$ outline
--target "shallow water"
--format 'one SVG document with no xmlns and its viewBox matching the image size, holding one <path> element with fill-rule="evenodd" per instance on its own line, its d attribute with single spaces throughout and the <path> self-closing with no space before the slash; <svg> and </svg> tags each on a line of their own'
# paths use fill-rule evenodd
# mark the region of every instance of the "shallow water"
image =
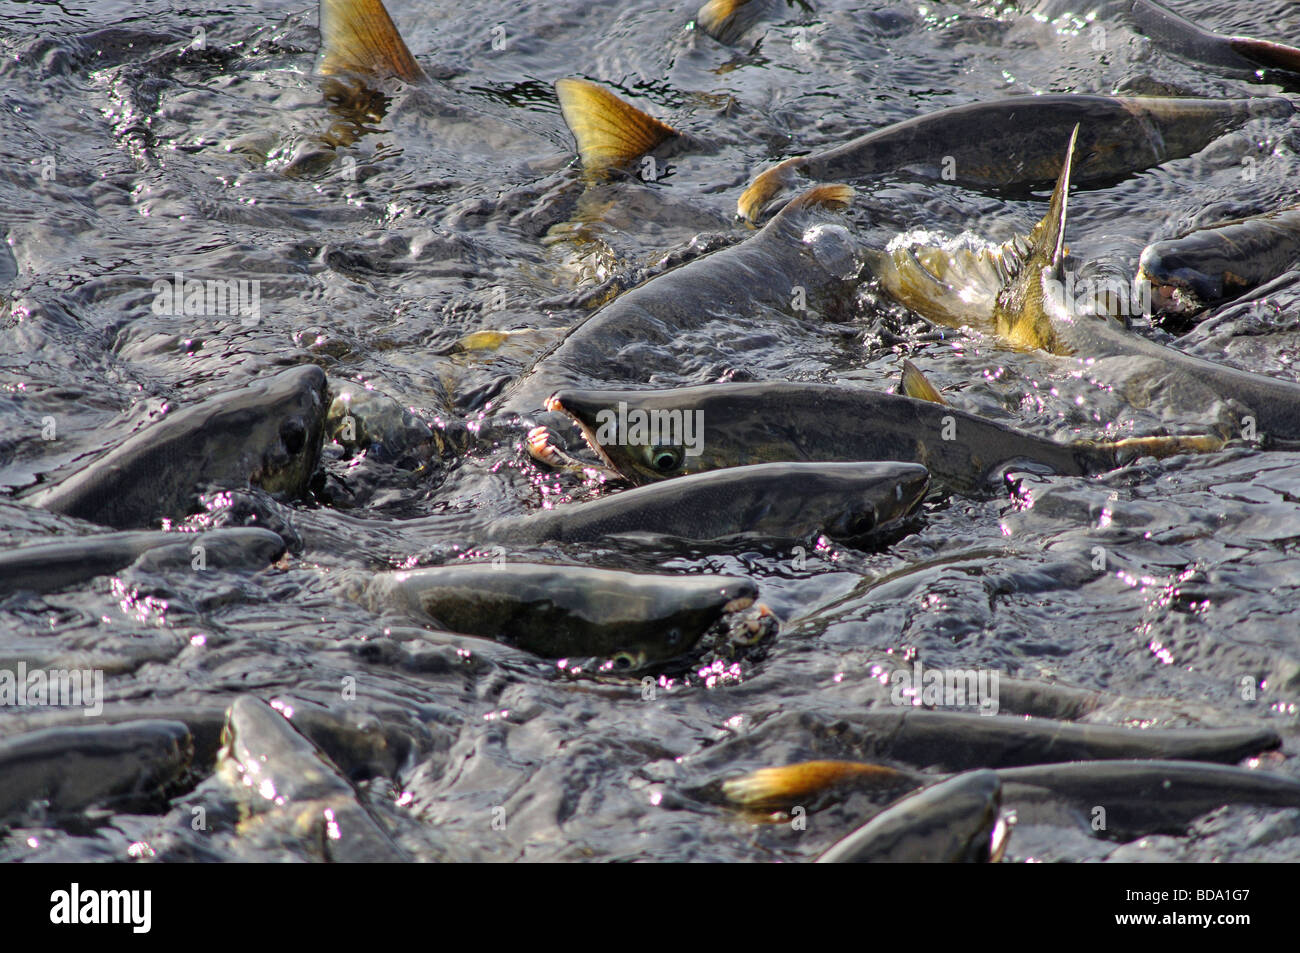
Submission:
<svg viewBox="0 0 1300 953">
<path fill-rule="evenodd" d="M 738 191 L 767 164 L 933 109 L 1014 94 L 1052 91 L 1242 97 L 1287 92 L 1169 56 L 1127 27 L 1117 3 L 816 3 L 814 13 L 781 5 L 731 48 L 689 28 L 696 4 L 527 4 L 479 0 L 455 9 L 393 0 L 388 7 L 432 84 L 395 93 L 378 131 L 308 162 L 314 138 L 339 119 L 321 102 L 314 7 L 264 1 L 182 12 L 165 3 L 0 3 L 0 228 L 0 484 L 10 496 L 114 445 L 161 413 L 289 364 L 318 362 L 336 383 L 365 382 L 433 421 L 472 415 L 585 312 L 573 292 L 636 277 L 698 238 L 720 244 L 749 234 L 732 220 Z M 186 529 L 261 519 L 314 542 L 266 572 L 125 572 L 50 594 L 0 598 L 0 658 L 45 665 L 90 659 L 104 671 L 111 706 L 222 708 L 241 692 L 399 727 L 415 739 L 413 755 L 361 789 L 406 852 L 419 859 L 807 859 L 855 825 L 851 804 L 813 814 L 806 830 L 752 823 L 681 792 L 726 773 L 834 751 L 789 720 L 721 766 L 708 752 L 789 712 L 833 722 L 883 698 L 879 666 L 905 661 L 1049 678 L 1122 696 L 1092 718 L 1151 727 L 1268 723 L 1284 736 L 1287 756 L 1265 766 L 1298 779 L 1300 676 L 1300 455 L 1235 448 L 1211 456 L 1148 460 L 1091 480 L 1021 474 L 995 498 L 931 500 L 916 530 L 882 551 L 653 552 L 555 546 L 507 553 L 609 566 L 750 575 L 784 626 L 766 661 L 643 685 L 568 676 L 551 661 L 375 615 L 338 595 L 347 573 L 477 550 L 473 534 L 371 536 L 331 513 L 349 499 L 353 517 L 508 515 L 608 491 L 534 466 L 512 434 L 432 473 L 413 474 L 327 449 L 316 499 L 295 505 L 216 501 Z M 1058 439 L 1213 428 L 1224 410 L 1202 394 L 1146 394 L 1140 367 L 1013 352 L 976 333 L 919 339 L 924 328 L 865 288 L 850 321 L 788 325 L 746 314 L 705 353 L 682 346 L 673 385 L 728 379 L 840 380 L 893 389 L 905 354 L 959 405 Z M 1130 272 L 1143 245 L 1187 228 L 1294 202 L 1300 122 L 1256 119 L 1198 154 L 1071 197 L 1070 252 Z M 190 807 L 224 803 L 217 781 L 198 779 L 160 814 L 112 814 L 70 829 L 30 822 L 0 840 L 6 860 L 312 858 L 293 843 L 255 847 L 227 826 L 195 833 Z M 582 196 L 551 82 L 572 74 L 609 84 L 714 149 L 677 156 L 658 182 L 627 181 Z M 1300 812 L 1230 808 L 1182 836 L 1133 845 L 1033 827 L 1012 837 L 1011 859 L 1300 859 Z M 1003 240 L 1035 223 L 1044 207 L 896 176 L 861 191 L 849 217 L 875 243 L 915 227 Z M 1300 270 L 1248 304 L 1225 304 L 1174 346 L 1291 380 L 1300 348 Z M 154 283 L 175 275 L 260 280 L 261 319 L 154 314 Z M 1287 0 L 1226 3 L 1191 0 L 1177 10 L 1217 30 L 1300 40 L 1300 9 Z M 94 532 L 96 528 L 0 498 L 0 542 L 10 545 Z M 495 352 L 447 353 L 465 333 L 536 328 Z M 3 711 L 0 733 L 36 723 L 44 715 Z"/>
</svg>

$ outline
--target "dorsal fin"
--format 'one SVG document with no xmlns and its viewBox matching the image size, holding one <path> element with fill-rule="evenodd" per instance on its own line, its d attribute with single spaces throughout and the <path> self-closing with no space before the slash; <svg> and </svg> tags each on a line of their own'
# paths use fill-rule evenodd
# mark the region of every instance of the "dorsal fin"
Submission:
<svg viewBox="0 0 1300 953">
<path fill-rule="evenodd" d="M 994 312 L 994 325 L 999 334 L 1016 346 L 1056 350 L 1056 342 L 1050 319 L 1045 310 L 1043 278 L 1059 279 L 1065 249 L 1064 232 L 1068 209 L 1068 195 L 1073 158 L 1079 131 L 1077 124 L 1071 135 L 1064 162 L 1051 198 L 1048 212 L 1024 240 L 1007 242 L 1000 268 L 1005 280 L 998 294 Z"/>
<path fill-rule="evenodd" d="M 599 172 L 626 165 L 680 134 L 671 127 L 627 103 L 608 90 L 596 84 L 582 79 L 569 78 L 556 81 L 555 87 L 564 119 L 575 138 L 584 169 L 589 172 Z"/>
<path fill-rule="evenodd" d="M 319 71 L 325 75 L 348 73 L 377 78 L 395 77 L 413 83 L 425 80 L 425 74 L 413 57 L 388 14 L 381 0 L 321 0 L 319 10 L 319 26 L 322 39 L 322 53 Z"/>
<path fill-rule="evenodd" d="M 904 360 L 900 387 L 903 394 L 909 397 L 942 405 L 948 404 L 941 394 L 917 367 L 908 360 Z"/>
</svg>

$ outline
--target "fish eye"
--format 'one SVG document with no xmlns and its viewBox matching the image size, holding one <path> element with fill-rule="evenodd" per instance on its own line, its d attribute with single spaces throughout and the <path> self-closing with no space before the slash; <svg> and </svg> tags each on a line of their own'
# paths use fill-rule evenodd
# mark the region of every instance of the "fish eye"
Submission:
<svg viewBox="0 0 1300 953">
<path fill-rule="evenodd" d="M 673 628 L 666 633 L 665 638 L 666 645 L 675 646 L 681 641 L 681 631 L 677 628 Z"/>
<path fill-rule="evenodd" d="M 672 446 L 657 446 L 650 449 L 648 457 L 651 467 L 658 472 L 667 473 L 677 469 L 681 466 L 684 456 L 681 448 Z"/>
<path fill-rule="evenodd" d="M 624 651 L 613 656 L 611 660 L 614 670 L 625 671 L 638 667 L 638 659 L 631 653 Z"/>
<path fill-rule="evenodd" d="M 306 428 L 300 420 L 290 419 L 283 423 L 280 430 L 280 437 L 287 452 L 291 455 L 296 455 L 304 449 L 306 442 Z"/>
</svg>

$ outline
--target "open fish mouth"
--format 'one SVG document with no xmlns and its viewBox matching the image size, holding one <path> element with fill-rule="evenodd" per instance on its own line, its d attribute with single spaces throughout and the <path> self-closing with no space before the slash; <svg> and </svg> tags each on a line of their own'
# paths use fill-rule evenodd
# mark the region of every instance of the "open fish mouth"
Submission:
<svg viewBox="0 0 1300 953">
<path fill-rule="evenodd" d="M 595 453 L 605 467 L 617 473 L 622 473 L 623 469 L 617 466 L 602 446 L 589 426 L 570 411 L 564 407 L 557 394 L 553 394 L 545 401 L 545 409 L 549 411 L 564 413 L 579 429 L 587 446 Z"/>
<path fill-rule="evenodd" d="M 1137 278 L 1139 283 L 1145 282 L 1150 289 L 1151 308 L 1152 314 L 1177 314 L 1182 315 L 1191 314 L 1202 310 L 1204 306 L 1194 292 L 1185 286 L 1151 278 L 1144 271 L 1140 271 Z"/>
</svg>

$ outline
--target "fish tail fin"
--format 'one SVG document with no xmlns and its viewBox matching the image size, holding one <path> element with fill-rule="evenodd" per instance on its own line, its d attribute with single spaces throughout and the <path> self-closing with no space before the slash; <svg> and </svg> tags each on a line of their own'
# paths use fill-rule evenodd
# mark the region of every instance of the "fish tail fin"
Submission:
<svg viewBox="0 0 1300 953">
<path fill-rule="evenodd" d="M 754 11 L 744 9 L 755 0 L 707 0 L 696 14 L 696 20 L 701 29 L 722 43 L 730 43 L 737 39 L 756 17 Z"/>
<path fill-rule="evenodd" d="M 1225 441 L 1217 436 L 1192 434 L 1125 438 L 1117 441 L 1100 442 L 1092 446 L 1113 456 L 1117 463 L 1123 463 L 1144 456 L 1162 458 L 1187 453 L 1207 453 L 1219 451 L 1225 446 Z"/>
<path fill-rule="evenodd" d="M 846 209 L 852 204 L 855 194 L 851 186 L 840 184 L 821 184 L 808 189 L 792 200 L 787 207 L 793 210 L 805 210 L 815 208 L 823 208 L 834 211 Z"/>
<path fill-rule="evenodd" d="M 381 0 L 319 0 L 319 27 L 322 39 L 322 52 L 319 70 L 324 75 L 347 73 L 379 78 L 395 77 L 413 83 L 424 79 L 425 75 L 407 47 Z"/>
<path fill-rule="evenodd" d="M 942 405 L 948 404 L 939 391 L 912 362 L 904 359 L 901 381 L 901 392 L 909 397 Z"/>
<path fill-rule="evenodd" d="M 1016 238 L 1004 245 L 997 266 L 1005 281 L 997 296 L 994 318 L 997 331 L 1015 345 L 1055 351 L 1055 337 L 1044 303 L 1043 277 L 1058 278 L 1065 253 L 1064 234 L 1068 211 L 1068 197 L 1072 165 L 1079 129 L 1077 123 L 1072 132 L 1061 171 L 1052 195 L 1047 213 L 1026 238 Z"/>
<path fill-rule="evenodd" d="M 603 87 L 583 79 L 567 78 L 556 81 L 555 86 L 564 120 L 575 138 L 584 169 L 590 172 L 599 172 L 625 165 L 644 155 L 670 139 L 681 136 L 675 129 L 634 107 Z"/>
<path fill-rule="evenodd" d="M 1064 161 L 1050 201 L 1048 212 L 1028 236 L 1031 257 L 1042 261 L 1044 265 L 1055 268 L 1059 266 L 1065 253 L 1064 232 L 1068 209 L 1068 197 L 1073 159 L 1080 127 L 1077 123 L 1071 134 Z"/>
<path fill-rule="evenodd" d="M 795 178 L 795 169 L 799 163 L 799 158 L 786 160 L 760 173 L 742 193 L 737 202 L 737 213 L 740 218 L 755 225 L 765 206 L 780 193 L 794 184 Z"/>
<path fill-rule="evenodd" d="M 796 229 L 801 230 L 806 226 L 808 213 L 819 210 L 837 212 L 847 208 L 852 204 L 855 194 L 853 189 L 847 185 L 833 184 L 821 184 L 808 189 L 791 200 L 763 227 L 767 229 Z"/>
<path fill-rule="evenodd" d="M 823 760 L 803 762 L 779 767 L 762 768 L 745 775 L 724 781 L 721 786 L 724 797 L 737 806 L 752 810 L 769 810 L 788 809 L 850 782 L 870 787 L 892 787 L 901 785 L 907 778 L 901 771 L 881 765 L 846 761 Z"/>
</svg>

